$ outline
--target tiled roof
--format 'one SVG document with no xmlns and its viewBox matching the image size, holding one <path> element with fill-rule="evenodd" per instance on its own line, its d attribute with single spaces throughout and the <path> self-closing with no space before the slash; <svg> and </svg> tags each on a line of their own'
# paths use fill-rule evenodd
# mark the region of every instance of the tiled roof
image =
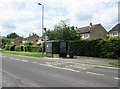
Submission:
<svg viewBox="0 0 120 89">
<path fill-rule="evenodd" d="M 78 28 L 78 30 L 81 34 L 84 33 L 89 33 L 90 31 L 91 30 L 96 28 L 97 27 L 101 27 L 101 24 L 94 24 L 96 25 L 89 26 Z"/>
<path fill-rule="evenodd" d="M 91 27 L 87 26 L 86 27 L 78 28 L 78 31 L 81 33 L 87 33 L 91 30 L 89 28 Z"/>
<path fill-rule="evenodd" d="M 117 31 L 120 32 L 120 23 L 119 23 L 113 27 L 109 32 L 113 31 Z"/>
</svg>

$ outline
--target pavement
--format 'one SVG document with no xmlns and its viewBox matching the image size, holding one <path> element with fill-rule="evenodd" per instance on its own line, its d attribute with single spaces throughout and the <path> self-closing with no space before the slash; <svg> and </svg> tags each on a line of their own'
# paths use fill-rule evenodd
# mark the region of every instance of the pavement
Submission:
<svg viewBox="0 0 120 89">
<path fill-rule="evenodd" d="M 16 76 L 15 80 L 16 79 L 19 79 L 20 81 L 24 81 L 28 82 L 28 86 L 43 87 L 118 87 L 118 80 L 120 80 L 120 79 L 118 76 L 118 69 L 107 64 L 111 61 L 112 62 L 117 60 L 109 60 L 105 59 L 103 62 L 103 60 L 88 58 L 75 59 L 51 58 L 41 58 L 33 57 L 21 56 L 9 54 L 2 54 L 2 67 L 3 71 L 5 71 L 9 74 Z M 101 67 L 97 67 L 99 66 L 103 66 L 106 68 Z M 9 79 L 8 77 L 7 79 Z M 98 63 L 100 64 L 97 64 Z"/>
<path fill-rule="evenodd" d="M 52 60 L 54 61 L 53 64 L 57 64 L 56 65 L 61 63 L 62 64 L 67 63 L 73 65 L 77 67 L 78 65 L 86 67 L 84 66 L 88 67 L 90 66 L 93 67 L 98 67 L 105 68 L 116 69 L 120 69 L 116 66 L 114 66 L 109 63 L 116 62 L 118 62 L 118 60 L 114 59 L 107 59 L 99 58 L 85 57 L 77 57 L 73 59 L 65 58 L 52 58 L 46 57 L 43 59 Z"/>
</svg>

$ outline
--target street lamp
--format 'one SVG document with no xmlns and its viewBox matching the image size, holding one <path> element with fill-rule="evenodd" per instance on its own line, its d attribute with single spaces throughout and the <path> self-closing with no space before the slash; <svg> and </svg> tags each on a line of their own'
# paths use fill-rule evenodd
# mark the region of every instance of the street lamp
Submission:
<svg viewBox="0 0 120 89">
<path fill-rule="evenodd" d="M 40 3 L 37 4 L 42 6 L 42 34 L 43 36 L 44 24 L 44 5 Z M 44 52 L 43 43 L 42 45 L 42 54 Z"/>
<path fill-rule="evenodd" d="M 44 24 L 44 5 L 40 3 L 37 4 L 42 6 L 42 34 L 43 36 Z"/>
</svg>

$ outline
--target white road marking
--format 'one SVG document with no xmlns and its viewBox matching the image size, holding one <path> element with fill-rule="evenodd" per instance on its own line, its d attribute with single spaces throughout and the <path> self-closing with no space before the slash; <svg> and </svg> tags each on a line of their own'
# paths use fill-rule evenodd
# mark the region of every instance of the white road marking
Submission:
<svg viewBox="0 0 120 89">
<path fill-rule="evenodd" d="M 29 62 L 27 60 L 15 59 L 14 60 L 25 62 Z"/>
<path fill-rule="evenodd" d="M 91 72 L 86 72 L 86 73 L 95 75 L 104 76 L 104 74 L 102 74 Z"/>
<path fill-rule="evenodd" d="M 62 63 L 57 63 L 60 65 Z"/>
<path fill-rule="evenodd" d="M 27 60 L 26 60 L 21 60 L 19 61 L 28 62 Z"/>
<path fill-rule="evenodd" d="M 19 61 L 21 59 L 13 59 Z"/>
<path fill-rule="evenodd" d="M 88 68 L 80 67 L 75 67 L 83 70 L 86 70 Z"/>
<path fill-rule="evenodd" d="M 116 77 L 115 78 L 116 80 L 120 80 L 120 78 Z"/>
<path fill-rule="evenodd" d="M 96 65 L 95 67 L 105 68 L 109 69 L 113 69 L 117 70 L 120 69 L 120 68 L 114 67 L 113 67 L 101 66 Z"/>
<path fill-rule="evenodd" d="M 81 72 L 73 69 L 71 69 L 67 68 L 65 69 L 70 71 L 77 72 Z"/>
<path fill-rule="evenodd" d="M 45 64 L 43 64 L 39 63 L 39 65 L 50 67 L 53 67 L 54 68 L 66 70 L 75 72 L 79 72 L 81 71 L 73 70 L 75 69 L 65 68 L 59 67 L 51 65 Z"/>
</svg>

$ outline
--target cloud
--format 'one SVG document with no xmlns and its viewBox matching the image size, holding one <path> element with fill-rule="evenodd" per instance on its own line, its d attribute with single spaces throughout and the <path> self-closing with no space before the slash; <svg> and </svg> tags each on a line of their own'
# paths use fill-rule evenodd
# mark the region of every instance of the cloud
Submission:
<svg viewBox="0 0 120 89">
<path fill-rule="evenodd" d="M 118 7 L 118 21 L 120 24 L 120 2 L 119 0 Z"/>
<path fill-rule="evenodd" d="M 42 11 L 42 7 L 39 5 L 37 5 L 38 2 L 42 3 L 44 5 L 45 9 L 44 14 L 45 12 L 44 21 L 44 27 L 48 28 L 49 29 L 53 29 L 55 24 L 57 24 L 62 20 L 70 19 L 70 24 L 74 26 L 80 27 L 84 26 L 89 25 L 90 22 L 93 22 L 93 24 L 100 23 L 108 30 L 109 30 L 117 23 L 118 19 L 118 0 L 92 0 L 92 2 L 89 0 L 40 0 L 42 1 L 36 0 L 1 0 L 0 3 L 0 13 L 1 11 L 0 18 L 0 26 L 2 33 L 2 35 L 5 35 L 11 32 L 15 32 L 22 36 L 28 36 L 28 34 L 33 33 L 33 32 L 39 35 L 41 35 L 42 30 L 41 25 L 42 15 L 41 17 Z"/>
<path fill-rule="evenodd" d="M 35 21 L 31 21 L 27 23 L 18 24 L 16 25 L 16 29 L 13 31 L 15 32 L 21 36 L 27 37 L 29 34 L 34 33 L 35 33 L 40 36 L 42 31 L 40 26 L 41 22 L 38 20 L 33 20 Z"/>
</svg>

